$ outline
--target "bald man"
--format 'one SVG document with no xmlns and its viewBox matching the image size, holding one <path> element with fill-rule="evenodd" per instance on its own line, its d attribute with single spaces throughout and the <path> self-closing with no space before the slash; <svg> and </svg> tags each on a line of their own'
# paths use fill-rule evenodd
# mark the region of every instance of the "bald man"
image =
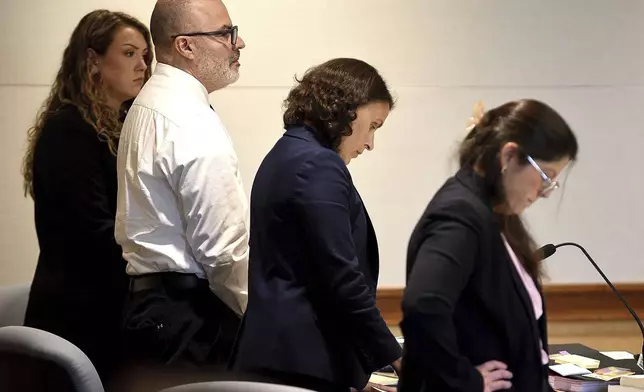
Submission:
<svg viewBox="0 0 644 392">
<path fill-rule="evenodd" d="M 125 322 L 127 343 L 133 357 L 151 359 L 160 363 L 224 364 L 228 358 L 240 320 L 247 303 L 248 233 L 248 204 L 238 169 L 237 157 L 227 130 L 209 103 L 209 94 L 238 80 L 240 51 L 245 45 L 222 2 L 218 0 L 158 0 L 152 13 L 150 25 L 158 65 L 129 110 L 122 131 L 118 153 L 118 196 L 115 235 L 127 262 L 127 273 L 131 275 L 130 294 L 126 307 Z"/>
</svg>

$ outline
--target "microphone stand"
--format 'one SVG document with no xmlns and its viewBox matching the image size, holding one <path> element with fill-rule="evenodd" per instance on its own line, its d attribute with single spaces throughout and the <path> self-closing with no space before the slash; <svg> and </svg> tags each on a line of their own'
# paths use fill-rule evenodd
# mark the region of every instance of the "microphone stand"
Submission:
<svg viewBox="0 0 644 392">
<path fill-rule="evenodd" d="M 624 305 L 630 313 L 633 318 L 637 323 L 640 329 L 643 339 L 644 339 L 644 326 L 639 318 L 632 308 L 628 304 L 621 294 L 617 289 L 606 276 L 588 253 L 582 246 L 576 243 L 570 242 L 565 242 L 554 246 L 557 248 L 564 246 L 572 246 L 577 248 L 583 252 L 583 253 L 592 264 L 619 299 Z M 640 369 L 644 370 L 644 341 L 643 342 L 642 349 L 638 358 L 637 365 Z"/>
</svg>

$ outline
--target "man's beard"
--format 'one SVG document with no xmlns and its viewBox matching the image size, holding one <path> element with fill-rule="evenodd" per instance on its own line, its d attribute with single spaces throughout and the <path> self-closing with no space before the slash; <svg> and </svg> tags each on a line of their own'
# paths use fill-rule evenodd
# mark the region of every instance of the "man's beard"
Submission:
<svg viewBox="0 0 644 392">
<path fill-rule="evenodd" d="M 223 58 L 219 57 L 210 58 L 207 64 L 205 64 L 204 75 L 207 75 L 207 79 L 215 90 L 223 88 L 235 82 L 239 79 L 239 70 L 231 65 L 231 61 L 235 61 L 240 57 L 236 56 Z"/>
</svg>

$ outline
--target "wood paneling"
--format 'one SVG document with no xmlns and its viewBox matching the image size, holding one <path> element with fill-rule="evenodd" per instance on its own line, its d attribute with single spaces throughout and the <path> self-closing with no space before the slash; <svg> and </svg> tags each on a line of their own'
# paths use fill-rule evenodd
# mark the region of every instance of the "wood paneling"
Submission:
<svg viewBox="0 0 644 392">
<path fill-rule="evenodd" d="M 549 344 L 557 344 L 580 343 L 600 351 L 627 351 L 632 353 L 639 354 L 642 348 L 642 335 L 636 323 L 631 319 L 626 319 L 622 320 L 578 321 L 549 321 L 548 326 L 548 336 Z"/>
<path fill-rule="evenodd" d="M 580 284 L 576 285 L 544 285 L 544 293 L 547 310 L 547 314 L 549 322 L 562 321 L 598 321 L 631 320 L 631 315 L 607 285 L 601 284 Z M 384 288 L 378 290 L 377 299 L 377 305 L 388 325 L 396 325 L 400 322 L 401 316 L 400 306 L 403 288 Z M 621 284 L 615 285 L 638 315 L 644 313 L 644 283 L 634 283 L 632 284 Z"/>
<path fill-rule="evenodd" d="M 582 321 L 550 321 L 548 326 L 549 344 L 557 344 L 580 343 L 600 351 L 626 351 L 637 354 L 639 353 L 642 347 L 642 335 L 636 323 L 629 319 L 624 320 Z M 393 325 L 389 327 L 395 336 L 402 336 L 399 326 Z"/>
<path fill-rule="evenodd" d="M 388 325 L 393 325 L 397 326 L 400 322 L 401 318 L 401 305 L 403 290 L 402 288 L 385 288 L 377 290 L 376 304 L 381 313 L 381 314 Z"/>
</svg>

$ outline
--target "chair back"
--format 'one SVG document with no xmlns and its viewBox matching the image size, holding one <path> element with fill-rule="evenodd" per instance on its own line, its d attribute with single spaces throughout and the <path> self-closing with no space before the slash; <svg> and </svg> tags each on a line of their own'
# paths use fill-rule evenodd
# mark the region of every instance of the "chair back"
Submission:
<svg viewBox="0 0 644 392">
<path fill-rule="evenodd" d="M 315 392 L 310 390 L 295 387 L 276 384 L 258 382 L 242 381 L 216 381 L 212 382 L 195 383 L 177 386 L 165 389 L 159 392 Z"/>
<path fill-rule="evenodd" d="M 7 326 L 0 328 L 0 381 L 1 389 L 9 391 L 104 392 L 103 386 L 94 366 L 86 355 L 77 347 L 68 341 L 56 335 L 38 329 L 22 326 Z"/>
</svg>

